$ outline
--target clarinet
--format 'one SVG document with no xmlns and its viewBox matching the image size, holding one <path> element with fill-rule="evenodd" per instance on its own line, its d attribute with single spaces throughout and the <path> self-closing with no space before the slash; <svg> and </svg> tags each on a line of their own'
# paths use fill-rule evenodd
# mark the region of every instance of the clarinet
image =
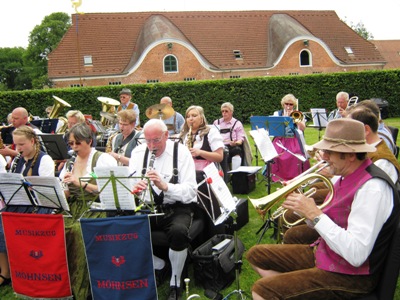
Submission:
<svg viewBox="0 0 400 300">
<path fill-rule="evenodd" d="M 148 170 L 152 170 L 153 169 L 156 156 L 156 150 L 153 150 L 151 153 L 150 159 L 148 167 Z"/>
<path fill-rule="evenodd" d="M 72 172 L 74 165 L 77 155 L 74 151 L 69 161 L 67 162 L 66 171 L 70 173 Z"/>
<path fill-rule="evenodd" d="M 12 164 L 10 168 L 10 173 L 15 173 L 17 165 L 18 165 L 18 163 L 20 160 L 22 156 L 22 152 L 19 152 L 17 156 L 14 159 Z"/>
</svg>

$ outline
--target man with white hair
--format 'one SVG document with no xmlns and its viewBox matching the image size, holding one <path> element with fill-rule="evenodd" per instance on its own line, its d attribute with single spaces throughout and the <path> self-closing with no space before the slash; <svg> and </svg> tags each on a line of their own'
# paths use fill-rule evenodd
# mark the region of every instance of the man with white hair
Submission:
<svg viewBox="0 0 400 300">
<path fill-rule="evenodd" d="M 167 126 L 170 137 L 171 136 L 179 134 L 184 123 L 185 123 L 185 119 L 184 118 L 180 113 L 175 111 L 173 116 L 167 119 L 163 120 L 164 122 Z M 172 100 L 170 97 L 166 96 L 162 98 L 161 97 L 160 104 L 164 104 L 169 106 L 172 107 Z"/>
<path fill-rule="evenodd" d="M 136 177 L 133 191 L 151 190 L 145 194 L 144 202 L 151 203 L 150 194 L 151 192 L 158 212 L 164 213 L 160 216 L 154 216 L 150 218 L 151 230 L 163 230 L 167 233 L 169 245 L 169 260 L 171 264 L 172 273 L 170 283 L 170 289 L 169 300 L 179 300 L 182 292 L 181 277 L 187 255 L 190 241 L 189 230 L 192 224 L 193 212 L 193 206 L 197 201 L 197 187 L 194 162 L 190 152 L 183 144 L 169 140 L 167 126 L 160 119 L 151 119 L 142 127 L 146 143 L 136 147 L 133 151 L 129 163 L 130 171 L 139 175 L 146 176 L 152 184 L 148 187 L 148 181 Z M 168 263 L 154 255 L 154 266 L 156 271 L 165 269 Z"/>
<path fill-rule="evenodd" d="M 349 94 L 346 92 L 340 91 L 336 96 L 336 104 L 337 108 L 331 111 L 328 116 L 328 121 L 344 117 L 344 114 L 346 109 L 348 105 L 349 98 Z"/>
</svg>

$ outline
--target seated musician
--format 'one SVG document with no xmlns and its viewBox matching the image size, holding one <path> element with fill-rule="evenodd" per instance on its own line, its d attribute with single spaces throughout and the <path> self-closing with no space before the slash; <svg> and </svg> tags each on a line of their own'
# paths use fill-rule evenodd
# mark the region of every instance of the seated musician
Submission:
<svg viewBox="0 0 400 300">
<path fill-rule="evenodd" d="M 15 129 L 12 134 L 13 136 L 13 141 L 16 147 L 16 151 L 19 153 L 14 159 L 11 166 L 10 172 L 15 173 L 21 173 L 25 176 L 54 176 L 54 163 L 51 157 L 42 151 L 40 149 L 40 144 L 38 138 L 33 129 L 24 125 Z M 9 284 L 11 282 L 10 277 L 10 273 L 3 231 L 2 223 L 0 220 L 0 286 Z M 30 213 L 34 211 L 41 214 L 47 214 L 52 213 L 52 209 L 42 207 L 38 209 L 32 206 L 10 206 L 4 208 L 2 211 L 24 213 Z"/>
<path fill-rule="evenodd" d="M 207 123 L 203 108 L 199 106 L 190 106 L 186 111 L 185 115 L 186 119 L 180 136 L 181 141 L 188 147 L 195 163 L 196 177 L 197 183 L 201 183 L 205 179 L 203 169 L 208 165 L 212 163 L 220 163 L 223 159 L 223 150 L 224 146 L 221 134 L 215 126 L 208 126 Z M 217 201 L 212 201 L 213 205 L 213 211 L 217 213 L 216 217 L 220 215 L 220 208 Z M 204 194 L 208 195 L 208 189 L 205 183 L 199 185 L 198 189 Z M 211 212 L 210 201 L 199 201 L 206 206 L 207 212 Z"/>
<path fill-rule="evenodd" d="M 79 218 L 88 208 L 82 203 L 93 199 L 94 194 L 98 191 L 95 179 L 93 178 L 84 181 L 82 186 L 85 196 L 87 197 L 85 201 L 80 200 L 81 192 L 81 184 L 80 177 L 84 177 L 89 178 L 91 173 L 93 172 L 93 168 L 97 166 L 105 167 L 110 166 L 116 166 L 117 162 L 114 158 L 107 154 L 99 151 L 92 147 L 93 136 L 90 127 L 84 123 L 79 123 L 70 128 L 68 139 L 68 143 L 74 152 L 74 154 L 65 164 L 59 176 L 59 177 L 65 185 L 65 194 L 68 199 L 72 215 L 76 218 Z"/>
<path fill-rule="evenodd" d="M 373 291 L 376 286 L 388 252 L 392 236 L 398 226 L 400 209 L 398 192 L 389 177 L 366 157 L 368 152 L 374 152 L 376 147 L 366 144 L 364 126 L 361 122 L 347 118 L 329 121 L 323 140 L 312 146 L 322 151 L 322 158 L 330 164 L 334 174 L 340 176 L 334 187 L 334 195 L 330 204 L 322 210 L 318 208 L 312 199 L 297 193 L 289 194 L 283 204 L 284 208 L 293 210 L 304 216 L 309 224 L 319 233 L 320 238 L 311 245 L 290 244 L 256 245 L 248 251 L 247 258 L 251 265 L 262 277 L 256 281 L 252 288 L 253 299 L 286 299 L 294 296 L 304 299 L 344 299 L 360 297 Z"/>
<path fill-rule="evenodd" d="M 242 165 L 243 149 L 243 144 L 245 141 L 245 133 L 243 125 L 241 122 L 233 117 L 234 107 L 231 103 L 227 102 L 221 105 L 222 118 L 214 121 L 213 124 L 217 126 L 223 138 L 223 142 L 228 149 L 229 153 L 228 163 L 232 163 L 232 170 L 236 169 Z"/>
<path fill-rule="evenodd" d="M 353 108 L 348 111 L 347 117 L 360 121 L 364 124 L 366 139 L 367 143 L 376 147 L 377 151 L 368 153 L 367 156 L 377 166 L 381 169 L 392 179 L 393 183 L 396 183 L 399 177 L 400 171 L 400 165 L 396 158 L 387 146 L 385 142 L 380 138 L 378 131 L 378 119 L 374 113 L 365 106 L 360 104 L 361 102 L 351 107 Z M 305 226 L 296 226 L 289 229 L 284 236 L 284 243 L 310 243 L 318 237 L 318 233 L 314 230 Z M 287 214 L 291 222 L 299 218 L 290 212 L 289 212 Z M 317 204 L 321 204 L 322 202 L 318 202 L 314 193 L 313 197 Z M 331 180 L 335 181 L 339 178 L 336 176 Z M 323 192 L 323 190 L 317 189 L 318 193 Z M 326 191 L 324 196 L 326 196 L 328 191 Z"/>
<path fill-rule="evenodd" d="M 147 176 L 151 182 L 151 187 L 147 187 L 148 180 L 135 179 L 134 190 L 141 190 L 152 189 L 145 194 L 144 202 L 150 203 L 149 193 L 153 193 L 158 212 L 163 212 L 163 215 L 150 217 L 151 230 L 163 230 L 167 233 L 169 242 L 169 251 L 168 255 L 172 270 L 172 274 L 170 282 L 170 289 L 169 300 L 181 299 L 182 287 L 182 280 L 181 276 L 188 253 L 188 249 L 190 241 L 189 230 L 192 223 L 193 213 L 193 203 L 197 203 L 196 194 L 196 185 L 194 167 L 194 163 L 189 150 L 180 143 L 175 143 L 168 139 L 168 131 L 166 126 L 160 119 L 150 119 L 143 128 L 146 143 L 134 148 L 129 164 L 130 171 Z M 164 273 L 168 265 L 164 260 L 154 256 L 154 266 L 157 273 Z M 176 166 L 177 172 L 173 172 Z"/>
<path fill-rule="evenodd" d="M 281 181 L 279 180 L 287 181 L 292 179 L 306 170 L 310 168 L 310 164 L 308 160 L 303 162 L 291 153 L 300 155 L 304 157 L 306 156 L 305 150 L 302 146 L 301 137 L 305 129 L 305 120 L 299 120 L 294 123 L 294 128 L 286 127 L 286 136 L 274 137 L 273 144 L 278 154 L 278 155 L 274 160 L 271 168 L 272 178 L 273 181 Z M 298 101 L 293 94 L 287 94 L 282 98 L 281 103 L 282 109 L 274 113 L 275 116 L 290 116 L 295 110 L 294 108 L 298 106 Z M 291 152 L 288 152 L 277 144 L 281 144 Z"/>
<path fill-rule="evenodd" d="M 167 125 L 170 137 L 179 134 L 185 121 L 184 117 L 178 112 L 175 111 L 173 116 L 167 119 L 163 120 L 163 122 Z M 165 104 L 172 107 L 173 105 L 172 100 L 170 97 L 166 96 L 162 98 L 161 97 L 160 104 Z"/>
<path fill-rule="evenodd" d="M 132 94 L 131 90 L 127 88 L 123 88 L 120 92 L 119 94 L 120 104 L 117 109 L 117 113 L 123 110 L 134 110 L 136 114 L 136 122 L 135 127 L 139 127 L 140 123 L 140 111 L 138 105 L 135 103 L 131 102 L 132 98 Z M 118 129 L 118 125 L 117 123 L 116 129 Z"/>
<path fill-rule="evenodd" d="M 5 173 L 7 172 L 6 167 L 7 167 L 7 163 L 4 157 L 0 154 L 0 173 Z"/>
<path fill-rule="evenodd" d="M 345 111 L 348 106 L 349 98 L 349 94 L 346 92 L 340 91 L 342 92 L 337 93 L 336 98 L 336 106 L 337 108 L 331 111 L 328 116 L 328 121 L 332 121 L 331 120 L 340 118 L 345 117 Z"/>
<path fill-rule="evenodd" d="M 12 112 L 12 126 L 10 127 L 3 128 L 1 131 L 2 138 L 4 142 L 8 140 L 7 136 L 11 137 L 13 130 L 19 127 L 24 125 L 28 126 L 32 128 L 36 134 L 42 133 L 37 127 L 29 123 L 29 113 L 25 108 L 21 107 L 16 107 Z M 9 157 L 13 158 L 19 154 L 15 149 L 15 144 L 11 144 L 0 150 L 0 154 L 5 157 Z"/>
<path fill-rule="evenodd" d="M 120 133 L 119 133 L 114 137 L 112 139 L 112 151 L 108 153 L 115 159 L 116 159 L 119 165 L 128 166 L 131 155 L 132 150 L 137 146 L 138 142 L 141 132 L 135 130 L 136 118 L 136 114 L 134 110 L 123 110 L 117 113 Z"/>
</svg>

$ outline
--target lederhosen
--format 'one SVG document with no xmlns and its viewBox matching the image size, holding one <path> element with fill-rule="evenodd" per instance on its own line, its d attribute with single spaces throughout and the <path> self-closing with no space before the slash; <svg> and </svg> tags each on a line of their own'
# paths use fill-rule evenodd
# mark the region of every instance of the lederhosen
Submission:
<svg viewBox="0 0 400 300">
<path fill-rule="evenodd" d="M 169 247 L 173 250 L 180 251 L 188 247 L 191 239 L 189 235 L 189 231 L 193 218 L 193 204 L 186 204 L 179 202 L 172 204 L 163 204 L 164 195 L 162 191 L 158 196 L 150 186 L 154 201 L 158 212 L 163 213 L 163 215 L 149 218 L 152 230 L 164 230 L 167 234 L 169 243 Z M 173 174 L 169 182 L 174 184 L 178 183 L 178 168 L 177 164 L 178 160 L 178 150 L 179 142 L 174 142 L 173 167 Z M 148 162 L 147 163 L 149 151 L 147 147 L 144 157 L 142 172 L 142 177 L 146 174 Z M 178 224 L 181 226 L 176 226 L 173 224 Z"/>
</svg>

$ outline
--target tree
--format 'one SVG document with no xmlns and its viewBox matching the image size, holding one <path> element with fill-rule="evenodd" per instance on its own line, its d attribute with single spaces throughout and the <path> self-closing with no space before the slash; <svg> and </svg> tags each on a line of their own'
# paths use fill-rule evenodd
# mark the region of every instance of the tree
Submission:
<svg viewBox="0 0 400 300">
<path fill-rule="evenodd" d="M 55 49 L 68 29 L 71 25 L 71 18 L 65 13 L 58 12 L 49 15 L 44 18 L 41 24 L 34 27 L 29 36 L 29 44 L 24 56 L 25 67 L 26 67 L 31 77 L 34 78 L 33 83 L 33 88 L 42 88 L 46 85 L 50 85 L 47 75 L 47 60 L 50 52 Z"/>
<path fill-rule="evenodd" d="M 18 90 L 29 89 L 32 87 L 31 80 L 24 66 L 23 57 L 26 50 L 20 47 L 16 47 L 14 48 L 0 48 L 0 90 Z"/>
<path fill-rule="evenodd" d="M 352 22 L 350 22 L 350 25 L 347 21 L 347 19 L 345 19 L 344 22 L 351 28 L 360 36 L 367 40 L 373 39 L 374 37 L 371 32 L 368 31 L 365 26 L 361 21 L 356 24 L 355 24 Z"/>
</svg>

